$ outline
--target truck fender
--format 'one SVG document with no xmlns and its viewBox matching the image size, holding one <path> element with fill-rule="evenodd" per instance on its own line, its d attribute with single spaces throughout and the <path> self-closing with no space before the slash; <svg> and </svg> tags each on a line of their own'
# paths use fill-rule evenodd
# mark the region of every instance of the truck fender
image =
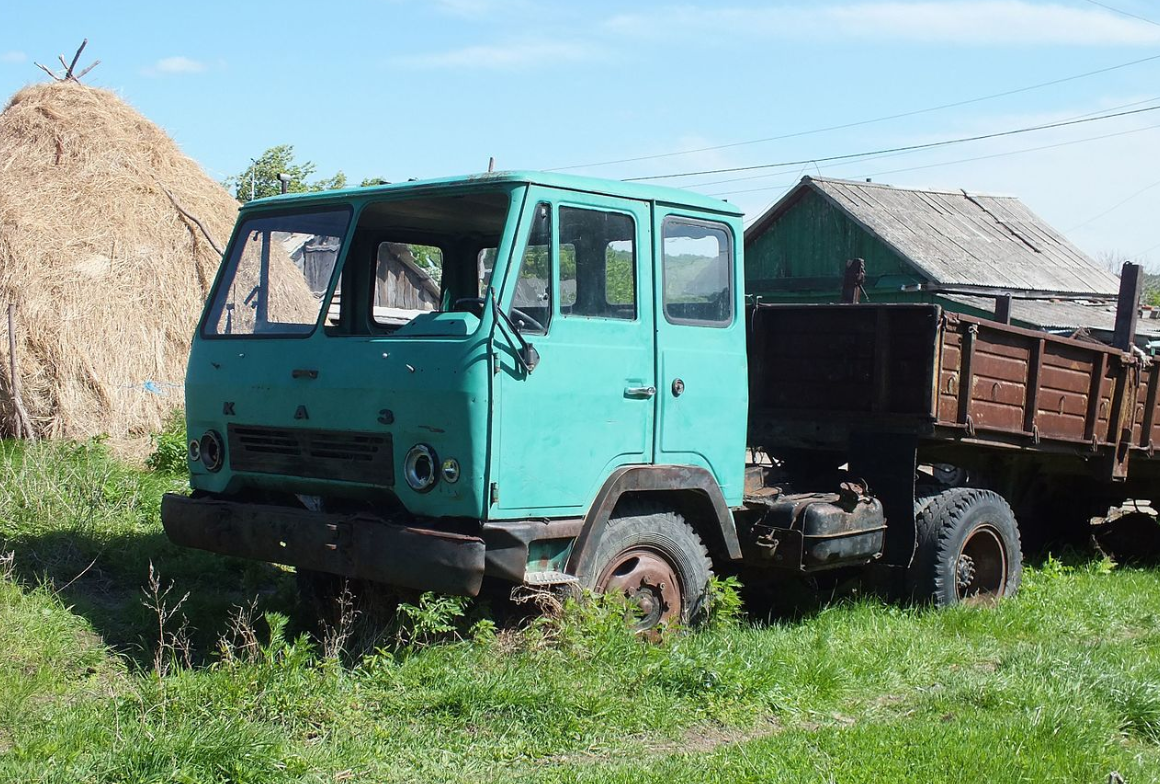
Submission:
<svg viewBox="0 0 1160 784">
<path fill-rule="evenodd" d="M 700 467 L 668 465 L 634 465 L 622 467 L 614 471 L 604 483 L 585 517 L 581 531 L 575 541 L 568 563 L 568 573 L 577 574 L 588 565 L 588 559 L 594 557 L 599 539 L 618 502 L 623 495 L 631 493 L 675 493 L 689 496 L 691 500 L 704 510 L 712 510 L 712 518 L 707 522 L 710 528 L 708 544 L 712 550 L 724 553 L 730 560 L 740 560 L 741 550 L 733 517 L 718 484 L 710 472 Z"/>
</svg>

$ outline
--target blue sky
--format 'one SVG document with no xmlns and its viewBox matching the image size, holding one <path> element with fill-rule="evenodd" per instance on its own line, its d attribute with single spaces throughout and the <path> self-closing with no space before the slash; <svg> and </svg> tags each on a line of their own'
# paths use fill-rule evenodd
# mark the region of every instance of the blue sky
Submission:
<svg viewBox="0 0 1160 784">
<path fill-rule="evenodd" d="M 1160 55 L 1160 4 L 1143 0 L 1017 0 L 710 2 L 563 3 L 519 0 L 368 0 L 361 2 L 84 3 L 62 0 L 51 6 L 7 1 L 0 9 L 0 94 L 46 78 L 32 62 L 51 63 L 89 38 L 83 62 L 102 61 L 85 82 L 114 90 L 172 135 L 216 180 L 244 169 L 250 159 L 274 144 L 290 143 L 325 176 L 342 169 L 354 182 L 373 175 L 395 180 L 481 171 L 493 155 L 500 169 L 578 166 L 577 172 L 620 178 L 807 160 L 1001 131 L 1110 111 L 1160 107 L 1160 58 L 1017 94 L 855 127 L 606 166 L 586 165 L 795 134 L 974 99 Z M 1091 254 L 1121 253 L 1160 266 L 1160 111 L 890 157 L 664 180 L 730 199 L 754 218 L 804 173 L 1017 195 Z"/>
</svg>

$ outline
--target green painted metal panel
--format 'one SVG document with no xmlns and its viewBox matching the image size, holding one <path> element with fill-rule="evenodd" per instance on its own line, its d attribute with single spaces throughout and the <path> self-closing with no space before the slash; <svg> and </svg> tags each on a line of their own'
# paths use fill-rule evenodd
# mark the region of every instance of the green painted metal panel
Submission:
<svg viewBox="0 0 1160 784">
<path fill-rule="evenodd" d="M 191 464 L 191 486 L 197 490 L 231 493 L 250 487 L 307 495 L 373 496 L 389 490 L 415 515 L 485 517 L 487 511 L 492 393 L 490 337 L 492 317 L 486 310 L 481 317 L 461 312 L 437 314 L 427 317 L 449 322 L 446 329 L 425 329 L 425 334 L 335 335 L 320 327 L 304 337 L 233 336 L 214 339 L 198 334 L 193 343 L 186 378 L 187 431 L 194 439 L 211 430 L 227 438 L 230 425 L 254 426 L 284 431 L 310 430 L 359 436 L 389 436 L 395 475 L 361 482 L 291 476 L 284 473 L 234 472 L 228 448 L 224 467 L 213 474 L 197 461 Z M 462 471 L 456 483 L 440 481 L 427 493 L 414 492 L 401 477 L 405 453 L 417 443 L 431 446 L 439 459 L 456 458 Z M 499 247 L 495 276 L 503 276 L 502 260 L 508 257 L 522 200 L 522 187 L 511 188 L 508 220 Z M 332 196 L 326 203 L 353 205 L 352 233 L 360 211 L 368 202 L 381 200 L 382 195 L 359 193 L 359 198 Z M 333 291 L 350 245 L 349 235 L 330 287 Z"/>
<path fill-rule="evenodd" d="M 528 375 L 514 357 L 513 343 L 497 337 L 498 360 L 496 422 L 494 432 L 496 460 L 492 478 L 499 496 L 488 517 L 495 519 L 584 514 L 606 477 L 622 465 L 652 462 L 653 399 L 626 390 L 655 387 L 653 347 L 653 307 L 648 295 L 653 285 L 649 203 L 595 194 L 532 186 L 528 191 L 517 242 L 500 297 L 501 307 L 509 309 L 516 295 L 518 268 L 538 205 L 548 204 L 552 215 L 551 317 L 546 335 L 527 335 L 540 355 L 540 364 Z M 560 276 L 560 209 L 581 208 L 631 217 L 635 225 L 637 311 L 634 318 L 598 318 L 564 313 Z"/>
<path fill-rule="evenodd" d="M 655 257 L 662 284 L 655 287 L 658 406 L 656 463 L 699 466 L 708 469 L 718 481 L 728 505 L 740 505 L 743 495 L 748 394 L 742 267 L 742 230 L 740 220 L 731 217 L 718 222 L 699 212 L 657 205 L 654 216 Z M 673 301 L 679 298 L 672 277 L 681 272 L 679 261 L 683 242 L 666 248 L 676 232 L 671 227 L 704 225 L 706 235 L 725 236 L 729 245 L 718 249 L 728 255 L 729 305 L 726 323 L 696 323 L 696 319 L 683 319 L 684 312 Z M 665 262 L 666 251 L 676 260 L 671 267 Z M 710 270 L 701 270 L 703 278 Z"/>
</svg>

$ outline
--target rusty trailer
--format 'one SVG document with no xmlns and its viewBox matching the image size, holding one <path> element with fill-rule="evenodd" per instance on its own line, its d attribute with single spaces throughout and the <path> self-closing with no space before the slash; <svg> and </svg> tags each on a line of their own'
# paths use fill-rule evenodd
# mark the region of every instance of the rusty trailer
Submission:
<svg viewBox="0 0 1160 784">
<path fill-rule="evenodd" d="M 848 461 L 850 471 L 868 479 L 894 524 L 913 507 L 918 491 L 906 475 L 922 464 L 971 473 L 971 484 L 995 488 L 1011 501 L 1023 523 L 1038 519 L 1057 529 L 1040 532 L 1043 540 L 1124 500 L 1160 498 L 1160 462 L 1153 459 L 1160 436 L 1160 364 L 1133 347 L 1123 351 L 1092 340 L 1033 331 L 990 320 L 948 312 L 936 305 L 894 304 L 760 305 L 750 311 L 750 447 L 811 470 Z M 899 563 L 910 556 L 902 545 L 895 558 Z"/>
</svg>

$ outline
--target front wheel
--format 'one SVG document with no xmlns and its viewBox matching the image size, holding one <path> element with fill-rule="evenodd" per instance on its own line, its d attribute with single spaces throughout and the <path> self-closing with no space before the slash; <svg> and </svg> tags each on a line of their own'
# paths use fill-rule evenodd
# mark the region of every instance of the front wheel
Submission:
<svg viewBox="0 0 1160 784">
<path fill-rule="evenodd" d="M 972 488 L 951 488 L 931 497 L 916 516 L 917 548 L 909 576 L 912 595 L 918 600 L 931 601 L 937 606 L 948 606 L 961 603 L 988 604 L 1017 592 L 1022 576 L 1022 557 L 1019 532 L 1011 508 L 1002 497 L 991 491 Z"/>
<path fill-rule="evenodd" d="M 597 542 L 597 551 L 582 574 L 577 575 L 581 585 L 598 593 L 621 592 L 638 608 L 639 616 L 633 627 L 636 631 L 645 631 L 673 623 L 688 624 L 699 620 L 704 610 L 711 572 L 711 564 L 706 549 L 698 536 L 679 514 L 669 511 L 659 511 L 631 501 L 619 506 Z"/>
</svg>

